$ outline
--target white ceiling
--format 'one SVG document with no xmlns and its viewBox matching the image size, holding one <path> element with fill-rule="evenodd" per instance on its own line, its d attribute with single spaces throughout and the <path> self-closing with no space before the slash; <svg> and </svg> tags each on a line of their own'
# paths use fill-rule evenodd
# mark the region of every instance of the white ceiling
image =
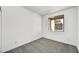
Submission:
<svg viewBox="0 0 79 59">
<path fill-rule="evenodd" d="M 73 6 L 23 6 L 23 7 L 28 9 L 32 11 L 40 14 L 40 15 L 44 15 L 48 14 L 52 12 L 52 13 L 60 10 L 72 7 Z"/>
</svg>

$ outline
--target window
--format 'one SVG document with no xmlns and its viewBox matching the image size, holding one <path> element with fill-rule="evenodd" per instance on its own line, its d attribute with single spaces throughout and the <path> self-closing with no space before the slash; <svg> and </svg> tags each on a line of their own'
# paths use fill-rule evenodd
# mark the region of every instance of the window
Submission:
<svg viewBox="0 0 79 59">
<path fill-rule="evenodd" d="M 50 30 L 56 32 L 61 32 L 59 31 L 63 32 L 64 30 L 64 15 L 61 15 L 57 16 L 53 16 L 48 18 L 49 20 L 49 24 Z"/>
</svg>

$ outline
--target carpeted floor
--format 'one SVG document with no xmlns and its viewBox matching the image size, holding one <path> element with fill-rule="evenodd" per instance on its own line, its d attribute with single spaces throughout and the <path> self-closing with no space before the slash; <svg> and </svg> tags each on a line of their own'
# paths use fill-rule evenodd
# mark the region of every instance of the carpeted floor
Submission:
<svg viewBox="0 0 79 59">
<path fill-rule="evenodd" d="M 37 40 L 30 43 L 24 45 L 16 48 L 12 50 L 5 52 L 6 53 L 77 53 L 78 52 L 76 47 L 74 46 L 62 43 L 52 40 L 44 38 L 41 38 Z"/>
</svg>

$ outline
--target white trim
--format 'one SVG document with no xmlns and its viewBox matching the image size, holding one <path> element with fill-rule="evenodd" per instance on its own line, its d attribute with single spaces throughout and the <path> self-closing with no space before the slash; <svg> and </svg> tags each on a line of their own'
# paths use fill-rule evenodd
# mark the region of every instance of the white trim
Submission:
<svg viewBox="0 0 79 59">
<path fill-rule="evenodd" d="M 5 21 L 6 9 L 5 11 L 6 8 L 5 7 L 1 7 L 2 9 L 2 52 L 3 52 L 5 48 L 3 47 L 5 47 L 5 43 L 6 33 L 6 19 Z"/>
<path fill-rule="evenodd" d="M 1 6 L 0 9 L 0 54 L 2 51 L 2 15 Z"/>
</svg>

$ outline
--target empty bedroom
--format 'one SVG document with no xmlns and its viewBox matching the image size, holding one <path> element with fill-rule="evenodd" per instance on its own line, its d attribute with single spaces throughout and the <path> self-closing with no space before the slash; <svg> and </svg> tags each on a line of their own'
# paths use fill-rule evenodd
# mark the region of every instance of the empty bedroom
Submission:
<svg viewBox="0 0 79 59">
<path fill-rule="evenodd" d="M 79 7 L 77 6 L 0 6 L 0 53 L 78 53 L 79 51 L 79 36 L 78 38 L 79 34 Z"/>
</svg>

